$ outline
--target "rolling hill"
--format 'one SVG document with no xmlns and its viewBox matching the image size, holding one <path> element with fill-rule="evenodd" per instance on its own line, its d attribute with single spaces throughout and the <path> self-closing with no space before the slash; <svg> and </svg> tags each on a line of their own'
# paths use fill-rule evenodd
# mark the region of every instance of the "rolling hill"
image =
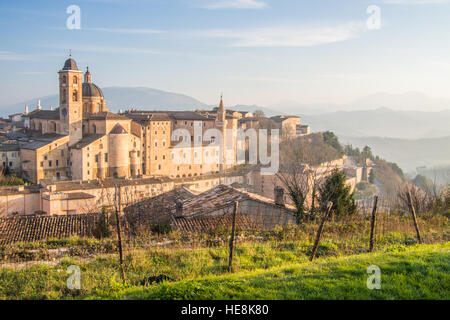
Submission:
<svg viewBox="0 0 450 320">
<path fill-rule="evenodd" d="M 374 154 L 379 156 L 392 162 L 396 162 L 400 167 L 406 171 L 413 171 L 422 166 L 431 167 L 450 164 L 450 136 L 446 137 L 421 139 L 412 140 L 391 138 L 371 137 L 351 137 L 339 136 L 341 142 L 361 148 L 366 145 L 370 146 Z"/>
<path fill-rule="evenodd" d="M 102 89 L 104 95 L 107 102 L 107 106 L 110 111 L 116 112 L 122 109 L 128 109 L 132 107 L 137 109 L 156 110 L 169 110 L 173 111 L 194 109 L 207 107 L 207 105 L 193 98 L 183 94 L 174 93 L 150 88 L 140 87 L 108 87 Z M 0 107 L 0 115 L 4 117 L 14 113 L 23 112 L 25 105 L 29 105 L 30 111 L 35 109 L 39 98 L 44 109 L 49 109 L 51 106 L 58 107 L 58 96 L 56 95 L 47 96 L 26 101 L 12 105 Z"/>
</svg>

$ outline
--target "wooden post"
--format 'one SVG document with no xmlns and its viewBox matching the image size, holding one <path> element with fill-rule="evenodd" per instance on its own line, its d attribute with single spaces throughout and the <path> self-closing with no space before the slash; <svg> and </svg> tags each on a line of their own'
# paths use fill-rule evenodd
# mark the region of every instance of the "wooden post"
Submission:
<svg viewBox="0 0 450 320">
<path fill-rule="evenodd" d="M 413 203 L 411 193 L 409 187 L 408 188 L 408 194 L 407 192 L 408 201 L 412 215 L 413 220 L 417 235 L 418 240 L 420 244 L 422 243 L 422 239 L 420 233 L 419 227 L 417 221 L 415 208 Z"/>
<path fill-rule="evenodd" d="M 231 272 L 232 270 L 233 255 L 234 241 L 236 225 L 236 217 L 238 213 L 238 201 L 236 201 L 234 207 L 233 215 L 232 220 L 232 227 L 230 240 L 229 245 L 229 257 L 228 272 Z"/>
<path fill-rule="evenodd" d="M 125 283 L 126 278 L 125 277 L 125 272 L 123 262 L 123 252 L 121 235 L 120 222 L 120 211 L 119 213 L 121 206 L 121 195 L 120 197 L 121 187 L 119 186 L 117 187 L 116 188 L 117 204 L 115 209 L 116 223 L 116 229 L 118 237 L 119 258 L 120 264 L 121 277 L 123 282 Z M 117 193 L 118 190 L 118 195 Z"/>
<path fill-rule="evenodd" d="M 314 258 L 317 252 L 320 240 L 321 234 L 322 233 L 324 224 L 328 217 L 331 211 L 333 204 L 332 202 L 329 202 L 326 213 L 325 214 L 323 217 L 316 235 L 315 243 L 314 244 L 311 255 L 309 260 L 312 261 Z"/>
<path fill-rule="evenodd" d="M 373 251 L 374 243 L 374 235 L 376 219 L 377 206 L 378 202 L 378 196 L 374 196 L 374 202 L 373 206 L 371 222 L 370 241 L 369 248 L 369 252 L 371 252 Z"/>
</svg>

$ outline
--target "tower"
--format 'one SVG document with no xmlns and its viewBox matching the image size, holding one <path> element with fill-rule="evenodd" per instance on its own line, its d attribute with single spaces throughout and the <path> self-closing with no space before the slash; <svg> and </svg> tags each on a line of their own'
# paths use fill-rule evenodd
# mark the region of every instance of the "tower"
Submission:
<svg viewBox="0 0 450 320">
<path fill-rule="evenodd" d="M 82 139 L 82 78 L 83 72 L 78 70 L 76 62 L 70 57 L 65 62 L 63 69 L 59 71 L 59 81 L 60 97 L 59 102 L 60 106 L 59 111 L 60 112 L 61 134 L 69 135 L 69 146 L 71 146 Z"/>
<path fill-rule="evenodd" d="M 221 95 L 220 103 L 217 112 L 216 121 L 216 125 L 217 129 L 221 131 L 222 135 L 222 145 L 221 147 L 222 151 L 220 167 L 220 171 L 224 172 L 226 168 L 227 152 L 227 146 L 228 144 L 226 132 L 226 112 L 224 106 L 223 99 L 223 95 Z"/>
</svg>

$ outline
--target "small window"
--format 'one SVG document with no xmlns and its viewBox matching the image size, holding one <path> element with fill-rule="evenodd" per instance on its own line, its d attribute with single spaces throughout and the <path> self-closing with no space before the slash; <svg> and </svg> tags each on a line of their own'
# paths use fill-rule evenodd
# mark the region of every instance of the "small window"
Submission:
<svg viewBox="0 0 450 320">
<path fill-rule="evenodd" d="M 56 167 L 60 166 L 59 165 L 59 160 L 56 160 Z"/>
<path fill-rule="evenodd" d="M 40 162 L 40 167 L 44 167 L 44 162 Z"/>
<path fill-rule="evenodd" d="M 108 153 L 105 153 L 104 157 L 104 161 L 107 162 L 108 162 Z"/>
<path fill-rule="evenodd" d="M 50 159 L 49 163 L 49 167 L 52 167 L 52 161 Z"/>
<path fill-rule="evenodd" d="M 99 161 L 99 155 L 95 155 L 95 162 L 98 163 Z"/>
</svg>

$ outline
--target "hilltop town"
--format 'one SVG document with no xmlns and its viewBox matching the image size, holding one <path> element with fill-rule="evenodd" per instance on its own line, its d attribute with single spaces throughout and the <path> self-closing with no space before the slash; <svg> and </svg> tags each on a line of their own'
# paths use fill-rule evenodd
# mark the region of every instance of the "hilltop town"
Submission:
<svg viewBox="0 0 450 320">
<path fill-rule="evenodd" d="M 250 129 L 279 129 L 281 142 L 311 135 L 310 127 L 301 123 L 300 117 L 283 115 L 267 118 L 262 115 L 225 109 L 222 97 L 217 108 L 210 110 L 182 111 L 166 111 L 130 110 L 118 113 L 108 111 L 106 98 L 99 87 L 93 81 L 93 76 L 87 67 L 84 74 L 72 57 L 66 60 L 58 74 L 59 86 L 59 107 L 42 107 L 39 100 L 33 111 L 26 105 L 23 113 L 10 115 L 8 119 L 1 121 L 0 152 L 2 159 L 0 163 L 1 169 L 29 181 L 29 186 L 9 186 L 0 188 L 0 215 L 4 217 L 15 215 L 68 215 L 98 212 L 104 207 L 112 206 L 113 199 L 105 194 L 115 192 L 116 186 L 124 187 L 122 201 L 124 207 L 182 186 L 194 192 L 203 192 L 219 185 L 226 185 L 253 192 L 270 199 L 275 197 L 274 189 L 281 184 L 276 175 L 261 175 L 258 165 L 246 165 L 245 159 L 239 159 L 240 148 L 249 153 L 249 142 L 239 146 L 238 132 Z M 348 183 L 353 187 L 362 180 L 367 180 L 370 172 L 353 164 L 344 156 L 330 162 L 320 163 L 316 167 L 345 169 L 348 177 Z M 224 151 L 218 142 L 223 142 Z"/>
</svg>

